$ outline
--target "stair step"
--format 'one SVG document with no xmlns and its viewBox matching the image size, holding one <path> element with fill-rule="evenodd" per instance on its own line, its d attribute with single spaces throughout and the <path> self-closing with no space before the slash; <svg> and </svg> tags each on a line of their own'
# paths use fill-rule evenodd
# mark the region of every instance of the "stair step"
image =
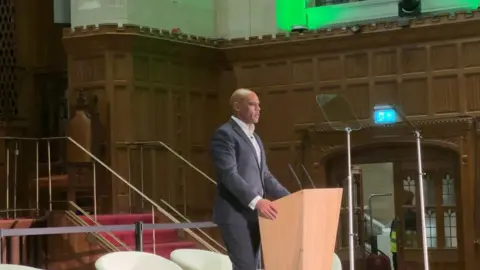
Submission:
<svg viewBox="0 0 480 270">
<path fill-rule="evenodd" d="M 179 239 L 178 234 L 176 230 L 155 230 L 155 243 L 159 244 L 160 243 L 165 243 L 174 242 Z M 113 232 L 111 233 L 121 241 L 127 245 L 135 245 L 135 231 L 122 231 L 120 232 Z M 153 230 L 145 230 L 143 233 L 143 244 L 153 244 Z M 117 242 L 112 236 L 107 233 L 101 233 L 107 240 L 113 244 L 116 244 Z"/>
<path fill-rule="evenodd" d="M 97 215 L 97 222 L 102 225 L 124 225 L 135 224 L 136 222 L 151 223 L 152 223 L 152 214 L 109 214 L 105 215 Z M 82 219 L 86 221 L 89 225 L 93 225 L 93 223 L 88 217 L 82 216 L 81 217 Z"/>
<path fill-rule="evenodd" d="M 35 219 L 27 218 L 18 218 L 14 219 L 0 219 L 0 229 L 11 229 L 26 228 L 30 228 L 31 226 L 35 221 Z"/>
</svg>

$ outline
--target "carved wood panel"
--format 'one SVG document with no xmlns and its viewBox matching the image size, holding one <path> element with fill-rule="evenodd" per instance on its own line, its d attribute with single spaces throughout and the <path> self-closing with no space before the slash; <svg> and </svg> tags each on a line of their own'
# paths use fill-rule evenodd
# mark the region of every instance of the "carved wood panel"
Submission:
<svg viewBox="0 0 480 270">
<path fill-rule="evenodd" d="M 440 234 L 428 234 L 431 243 L 435 239 L 435 244 L 429 252 L 432 269 L 464 269 L 463 252 L 464 231 L 462 225 L 465 218 L 462 214 L 461 207 L 455 208 L 448 204 L 443 200 L 454 198 L 455 205 L 461 205 L 461 182 L 459 176 L 459 168 L 458 155 L 451 151 L 435 147 L 423 145 L 423 156 L 425 171 L 430 177 L 430 193 L 427 192 L 426 198 L 431 198 L 430 203 L 426 204 L 428 209 L 436 212 L 441 212 L 442 217 L 447 213 L 449 218 L 455 212 L 456 239 L 452 242 L 452 234 L 447 234 L 445 228 L 451 229 L 451 223 L 446 224 L 445 220 L 452 220 L 436 218 L 434 223 Z M 394 143 L 352 151 L 352 164 L 363 164 L 381 162 L 394 162 L 394 178 L 396 211 L 401 211 L 402 207 L 400 191 L 406 188 L 407 179 L 418 177 L 416 157 L 416 149 L 414 144 L 397 144 Z M 399 258 L 402 269 L 416 270 L 423 269 L 422 260 L 422 252 L 419 248 L 421 241 L 421 234 L 417 234 L 415 240 L 418 245 L 414 247 L 399 244 L 399 248 L 403 248 Z M 346 165 L 345 154 L 331 159 L 326 164 L 329 177 L 333 171 L 345 171 Z M 336 180 L 327 178 L 331 186 Z M 449 174 L 454 181 L 448 182 L 449 178 L 444 177 Z M 446 182 L 452 189 L 444 190 Z M 413 184 L 413 189 L 418 191 L 418 185 Z M 402 233 L 397 241 L 402 241 Z M 417 218 L 417 227 L 421 226 Z M 432 221 L 428 228 L 432 230 Z"/>
</svg>

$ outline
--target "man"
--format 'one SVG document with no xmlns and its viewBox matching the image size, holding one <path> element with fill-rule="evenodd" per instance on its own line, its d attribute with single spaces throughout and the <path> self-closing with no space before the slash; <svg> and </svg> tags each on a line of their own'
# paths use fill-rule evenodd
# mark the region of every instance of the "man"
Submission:
<svg viewBox="0 0 480 270">
<path fill-rule="evenodd" d="M 390 239 L 393 265 L 393 269 L 396 270 L 398 269 L 397 256 L 397 234 L 399 226 L 397 219 L 394 219 L 391 224 L 391 228 Z M 406 208 L 404 214 L 405 233 L 412 232 L 416 232 L 416 214 L 414 210 L 410 208 Z M 404 205 L 408 206 L 412 206 L 415 196 L 413 192 L 404 189 L 403 195 L 404 201 Z"/>
<path fill-rule="evenodd" d="M 229 121 L 216 130 L 211 141 L 211 153 L 216 171 L 217 181 L 217 194 L 215 199 L 213 220 L 218 226 L 232 262 L 234 270 L 255 270 L 260 262 L 260 237 L 258 215 L 270 219 L 275 219 L 277 215 L 277 210 L 269 199 L 265 198 L 278 199 L 290 193 L 278 182 L 268 169 L 263 145 L 258 135 L 254 133 L 255 124 L 259 122 L 260 110 L 260 103 L 258 97 L 253 91 L 246 89 L 238 89 L 231 95 L 230 102 L 233 115 Z"/>
</svg>

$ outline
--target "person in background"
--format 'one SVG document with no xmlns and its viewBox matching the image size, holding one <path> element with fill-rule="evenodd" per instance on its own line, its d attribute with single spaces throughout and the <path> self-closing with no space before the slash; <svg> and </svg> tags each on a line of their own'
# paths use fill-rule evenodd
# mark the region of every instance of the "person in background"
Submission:
<svg viewBox="0 0 480 270">
<path fill-rule="evenodd" d="M 398 270 L 397 257 L 397 234 L 398 230 L 401 225 L 396 218 L 392 221 L 391 225 L 390 240 L 393 265 L 394 270 Z M 416 231 L 416 214 L 413 208 L 406 208 L 403 215 L 405 227 L 405 231 Z M 415 197 L 413 192 L 405 190 L 403 193 L 403 200 L 404 198 L 403 206 L 412 206 Z"/>
<path fill-rule="evenodd" d="M 255 126 L 259 121 L 260 111 L 260 102 L 257 95 L 249 89 L 238 89 L 231 96 L 230 103 L 232 110 L 231 119 L 216 130 L 211 141 L 211 154 L 217 177 L 217 192 L 214 204 L 213 222 L 217 224 L 233 265 L 233 270 L 255 270 L 261 264 L 260 249 L 260 236 L 258 216 L 274 220 L 278 214 L 276 208 L 268 198 L 275 200 L 290 194 L 277 180 L 270 172 L 267 165 L 264 148 L 259 136 L 254 132 Z"/>
</svg>

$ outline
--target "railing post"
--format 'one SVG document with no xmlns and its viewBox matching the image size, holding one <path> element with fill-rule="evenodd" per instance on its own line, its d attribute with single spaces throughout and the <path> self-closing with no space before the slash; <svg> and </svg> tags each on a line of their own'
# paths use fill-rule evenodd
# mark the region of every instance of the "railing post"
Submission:
<svg viewBox="0 0 480 270">
<path fill-rule="evenodd" d="M 129 145 L 127 145 L 127 154 L 128 172 L 128 182 L 130 185 L 132 176 L 131 167 L 131 146 Z M 131 214 L 132 212 L 132 190 L 130 186 L 129 185 L 128 189 L 129 211 Z"/>
<path fill-rule="evenodd" d="M 143 145 L 140 145 L 140 173 L 141 187 L 141 191 L 144 195 L 144 150 Z M 141 201 L 142 213 L 144 210 L 144 199 L 145 198 L 141 197 Z"/>
<path fill-rule="evenodd" d="M 48 167 L 48 187 L 49 205 L 49 211 L 51 211 L 53 210 L 52 199 L 52 177 L 51 158 L 51 144 L 50 140 L 51 139 L 47 140 L 47 145 Z"/>
<path fill-rule="evenodd" d="M 156 254 L 156 230 L 154 229 L 152 230 L 153 246 L 153 254 L 157 255 Z M 155 224 L 156 223 L 155 212 L 154 206 L 152 204 L 152 224 Z"/>
<path fill-rule="evenodd" d="M 138 222 L 136 223 L 135 224 L 135 250 L 138 251 L 142 252 L 143 250 L 143 222 Z"/>
<path fill-rule="evenodd" d="M 0 264 L 3 264 L 3 254 L 5 250 L 4 251 L 5 246 L 4 248 L 4 243 L 3 230 L 5 229 L 0 229 Z"/>
<path fill-rule="evenodd" d="M 40 213 L 39 198 L 39 142 L 37 139 L 36 144 L 36 178 L 35 182 L 36 190 L 36 205 L 37 215 L 38 217 Z"/>
<path fill-rule="evenodd" d="M 5 195 L 6 203 L 6 207 L 7 213 L 6 211 L 7 219 L 9 218 L 10 205 L 9 204 L 9 196 L 10 190 L 9 192 L 10 186 L 10 150 L 8 140 L 5 141 L 6 153 L 6 197 Z"/>
<path fill-rule="evenodd" d="M 13 216 L 15 220 L 17 213 L 17 190 L 18 170 L 18 160 L 19 152 L 18 141 L 15 142 L 14 162 L 14 179 L 13 194 L 14 198 L 13 205 Z"/>
<path fill-rule="evenodd" d="M 97 198 L 96 175 L 96 161 L 93 161 L 92 165 L 93 167 L 93 204 L 94 210 L 93 208 L 94 216 L 94 221 L 97 222 Z"/>
</svg>

